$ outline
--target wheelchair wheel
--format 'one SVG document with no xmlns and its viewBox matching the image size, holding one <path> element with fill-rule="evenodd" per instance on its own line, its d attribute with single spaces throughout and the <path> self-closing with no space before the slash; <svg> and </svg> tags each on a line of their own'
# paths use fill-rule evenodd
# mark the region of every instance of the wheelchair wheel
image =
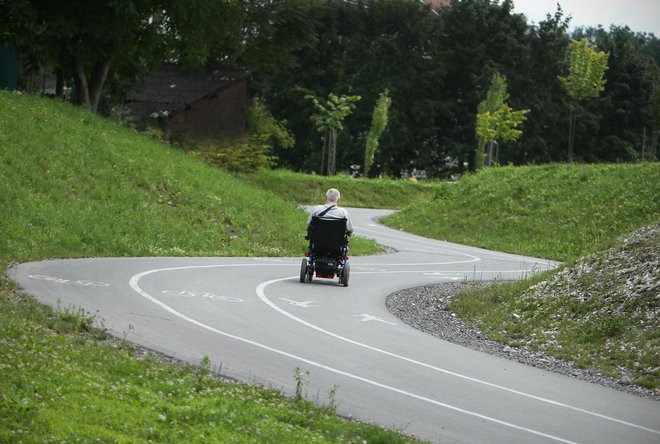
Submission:
<svg viewBox="0 0 660 444">
<path fill-rule="evenodd" d="M 340 277 L 340 282 L 343 286 L 347 287 L 349 282 L 350 272 L 350 264 L 348 260 L 346 260 Z"/>
<path fill-rule="evenodd" d="M 308 273 L 308 258 L 306 257 L 302 259 L 300 274 L 300 282 L 303 283 L 307 281 Z"/>
</svg>

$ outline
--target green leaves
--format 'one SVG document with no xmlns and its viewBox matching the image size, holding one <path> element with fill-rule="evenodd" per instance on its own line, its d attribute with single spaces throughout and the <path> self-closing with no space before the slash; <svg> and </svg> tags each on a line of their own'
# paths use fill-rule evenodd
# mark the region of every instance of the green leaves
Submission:
<svg viewBox="0 0 660 444">
<path fill-rule="evenodd" d="M 380 95 L 378 100 L 373 110 L 371 127 L 368 134 L 365 151 L 364 176 L 367 176 L 370 168 L 373 163 L 375 154 L 378 148 L 379 139 L 386 127 L 388 122 L 388 112 L 392 101 L 389 96 L 389 92 L 386 88 Z"/>
<path fill-rule="evenodd" d="M 506 77 L 496 72 L 492 77 L 490 86 L 485 99 L 479 104 L 475 131 L 479 139 L 477 150 L 477 169 L 483 166 L 483 151 L 485 142 L 492 142 L 496 139 L 501 139 L 509 141 L 517 140 L 522 133 L 518 128 L 526 119 L 526 115 L 529 111 L 528 109 L 517 111 L 513 111 L 504 101 L 508 98 Z M 489 159 L 492 159 L 492 153 L 489 153 Z"/>
<path fill-rule="evenodd" d="M 604 89 L 605 82 L 604 73 L 607 68 L 607 64 L 609 53 L 599 52 L 593 48 L 588 46 L 588 40 L 584 38 L 579 41 L 572 40 L 569 49 L 568 64 L 569 72 L 568 76 L 557 76 L 571 98 L 578 101 L 582 101 L 596 98 Z"/>
<path fill-rule="evenodd" d="M 312 101 L 317 112 L 312 116 L 312 120 L 315 124 L 319 132 L 324 132 L 331 129 L 338 130 L 343 130 L 343 120 L 351 114 L 355 108 L 355 103 L 361 100 L 361 96 L 346 96 L 344 95 L 338 96 L 333 93 L 330 93 L 327 100 L 321 100 L 313 95 L 306 95 L 304 99 Z"/>
<path fill-rule="evenodd" d="M 526 115 L 530 111 L 527 109 L 515 111 L 505 103 L 502 103 L 498 109 L 493 112 L 486 111 L 477 115 L 477 122 L 476 131 L 478 135 L 488 141 L 496 139 L 501 139 L 510 141 L 515 140 L 523 133 L 518 127 L 526 120 Z"/>
</svg>

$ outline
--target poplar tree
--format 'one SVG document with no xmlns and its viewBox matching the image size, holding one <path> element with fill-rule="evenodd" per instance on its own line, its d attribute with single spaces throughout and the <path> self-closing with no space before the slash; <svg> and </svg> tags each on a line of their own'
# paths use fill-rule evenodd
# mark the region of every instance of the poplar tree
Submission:
<svg viewBox="0 0 660 444">
<path fill-rule="evenodd" d="M 372 116 L 372 123 L 367 138 L 365 151 L 364 172 L 364 176 L 367 176 L 371 166 L 373 163 L 375 155 L 379 145 L 379 139 L 386 127 L 388 122 L 388 116 L 389 108 L 391 105 L 391 99 L 389 96 L 389 92 L 386 88 L 380 95 L 374 108 Z"/>
</svg>

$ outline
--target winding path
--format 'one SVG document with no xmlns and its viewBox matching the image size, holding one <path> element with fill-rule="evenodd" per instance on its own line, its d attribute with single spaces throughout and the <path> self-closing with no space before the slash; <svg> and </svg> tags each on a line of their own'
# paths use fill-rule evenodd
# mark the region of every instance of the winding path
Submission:
<svg viewBox="0 0 660 444">
<path fill-rule="evenodd" d="M 303 284 L 299 282 L 300 258 L 105 258 L 45 261 L 21 264 L 10 270 L 10 277 L 43 302 L 57 307 L 81 307 L 99 318 L 112 334 L 195 364 L 208 355 L 212 365 L 226 376 L 283 389 L 288 394 L 295 394 L 294 368 L 303 372 L 307 397 L 320 403 L 336 402 L 339 414 L 402 431 L 436 443 L 543 443 L 547 442 L 614 443 L 660 443 L 660 406 L 657 402 L 554 374 L 448 343 L 407 326 L 387 311 L 384 299 L 396 290 L 451 280 L 515 278 L 555 266 L 549 261 L 473 248 L 406 234 L 377 224 L 374 219 L 388 213 L 381 210 L 350 209 L 358 233 L 398 250 L 394 253 L 368 257 L 352 257 L 350 286 L 345 288 L 332 281 L 319 279 Z"/>
</svg>

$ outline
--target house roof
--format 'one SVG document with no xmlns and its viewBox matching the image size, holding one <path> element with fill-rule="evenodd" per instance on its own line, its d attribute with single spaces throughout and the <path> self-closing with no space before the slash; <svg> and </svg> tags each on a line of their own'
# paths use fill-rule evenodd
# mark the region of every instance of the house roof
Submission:
<svg viewBox="0 0 660 444">
<path fill-rule="evenodd" d="M 173 109 L 183 105 L 194 103 L 225 88 L 234 83 L 246 79 L 250 76 L 250 72 L 245 70 L 208 70 L 200 72 L 187 72 L 178 66 L 170 64 L 163 64 L 159 70 L 146 76 L 141 85 L 127 95 L 130 102 L 148 102 L 161 105 L 165 108 Z"/>
</svg>

